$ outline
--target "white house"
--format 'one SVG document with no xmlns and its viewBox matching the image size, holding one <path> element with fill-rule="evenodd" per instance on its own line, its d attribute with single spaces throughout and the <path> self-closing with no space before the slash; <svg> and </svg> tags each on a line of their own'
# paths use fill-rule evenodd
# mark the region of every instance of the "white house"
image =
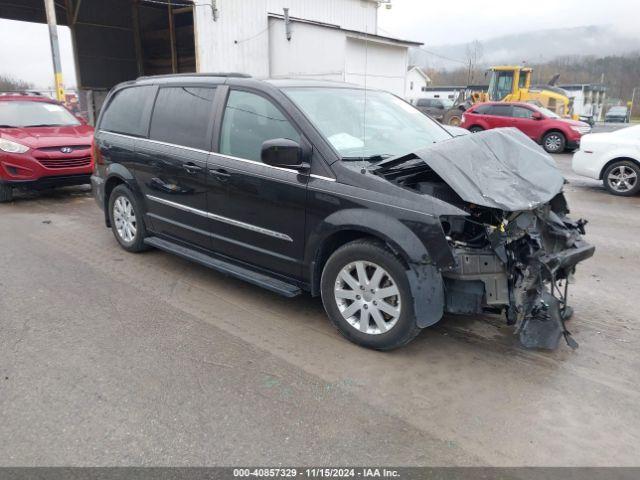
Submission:
<svg viewBox="0 0 640 480">
<path fill-rule="evenodd" d="M 259 78 L 273 77 L 318 78 L 344 81 L 388 90 L 400 96 L 404 96 L 409 47 L 421 44 L 376 34 L 379 2 L 372 0 L 216 0 L 214 5 L 218 12 L 213 16 L 211 9 L 200 1 L 195 4 L 196 47 L 198 70 L 202 72 L 229 71 L 245 72 Z"/>
<path fill-rule="evenodd" d="M 423 98 L 425 95 L 426 88 L 430 85 L 431 81 L 427 74 L 420 68 L 416 66 L 410 66 L 406 74 L 404 98 L 413 104 L 418 98 Z"/>
</svg>

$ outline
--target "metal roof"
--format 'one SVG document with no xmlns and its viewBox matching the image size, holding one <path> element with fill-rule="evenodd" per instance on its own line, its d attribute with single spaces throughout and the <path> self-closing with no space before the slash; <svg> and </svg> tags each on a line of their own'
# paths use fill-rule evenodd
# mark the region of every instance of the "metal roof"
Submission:
<svg viewBox="0 0 640 480">
<path fill-rule="evenodd" d="M 289 20 L 293 22 L 302 23 L 334 29 L 358 35 L 368 39 L 389 42 L 405 46 L 422 46 L 423 43 L 414 41 L 395 38 L 356 30 L 343 28 L 339 25 L 322 22 L 289 16 Z M 268 13 L 268 17 L 284 20 L 284 14 Z"/>
</svg>

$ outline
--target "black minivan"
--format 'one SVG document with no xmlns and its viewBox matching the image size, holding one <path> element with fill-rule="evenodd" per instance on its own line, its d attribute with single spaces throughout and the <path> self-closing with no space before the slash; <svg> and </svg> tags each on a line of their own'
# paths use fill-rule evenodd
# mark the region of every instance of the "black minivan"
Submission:
<svg viewBox="0 0 640 480">
<path fill-rule="evenodd" d="M 96 127 L 94 151 L 96 167 L 92 180 L 95 196 L 120 246 L 133 253 L 156 247 L 289 297 L 305 292 L 321 296 L 329 318 L 346 338 L 360 345 L 385 351 L 408 343 L 423 328 L 437 323 L 445 312 L 467 314 L 504 313 L 526 347 L 554 348 L 563 334 L 571 342 L 563 322 L 571 313 L 559 284 L 574 272 L 577 263 L 593 254 L 593 248 L 582 240 L 584 221 L 570 221 L 562 190 L 563 180 L 550 156 L 516 130 L 495 130 L 456 138 L 409 104 L 391 94 L 342 83 L 298 80 L 256 80 L 240 74 L 187 74 L 143 78 L 117 86 L 107 97 Z"/>
</svg>

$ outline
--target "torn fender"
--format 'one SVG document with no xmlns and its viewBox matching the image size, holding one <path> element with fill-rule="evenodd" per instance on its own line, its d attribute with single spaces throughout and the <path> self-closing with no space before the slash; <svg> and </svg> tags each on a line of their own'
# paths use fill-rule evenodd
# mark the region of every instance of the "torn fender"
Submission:
<svg viewBox="0 0 640 480">
<path fill-rule="evenodd" d="M 444 313 L 445 304 L 443 278 L 440 272 L 434 265 L 412 265 L 407 274 L 414 301 L 414 312 L 416 317 L 417 323 L 420 328 L 425 328 L 433 325 L 440 321 Z"/>
</svg>

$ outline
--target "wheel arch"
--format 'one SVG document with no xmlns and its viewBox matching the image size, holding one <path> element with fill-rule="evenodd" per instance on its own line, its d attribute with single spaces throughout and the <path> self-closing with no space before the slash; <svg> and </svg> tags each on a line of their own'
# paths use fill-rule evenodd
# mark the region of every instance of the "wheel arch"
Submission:
<svg viewBox="0 0 640 480">
<path fill-rule="evenodd" d="M 342 227 L 326 235 L 320 242 L 316 249 L 311 265 L 311 294 L 317 297 L 320 293 L 320 281 L 324 267 L 333 252 L 344 245 L 353 241 L 358 240 L 368 239 L 382 243 L 394 253 L 407 268 L 409 268 L 406 254 L 397 245 L 393 245 L 388 239 L 381 235 L 356 225 Z"/>
<path fill-rule="evenodd" d="M 112 191 L 119 185 L 124 184 L 136 194 L 140 198 L 140 193 L 137 188 L 133 174 L 125 167 L 123 165 L 114 163 L 108 166 L 105 172 L 104 191 L 104 206 L 103 210 L 105 215 L 105 220 L 107 227 L 110 227 L 109 208 L 109 201 Z"/>
<path fill-rule="evenodd" d="M 603 180 L 604 172 L 613 164 L 620 161 L 629 161 L 635 164 L 640 168 L 640 160 L 627 156 L 617 156 L 607 161 L 603 166 L 600 171 L 599 176 L 599 180 Z"/>
<path fill-rule="evenodd" d="M 539 141 L 542 143 L 545 136 L 549 135 L 551 133 L 558 133 L 562 135 L 565 139 L 565 143 L 568 137 L 566 132 L 564 132 L 561 128 L 557 127 L 552 127 L 550 128 L 544 132 L 542 134 Z"/>
<path fill-rule="evenodd" d="M 395 254 L 407 270 L 407 275 L 414 299 L 414 308 L 420 328 L 435 324 L 441 319 L 444 312 L 444 289 L 442 277 L 439 269 L 432 261 L 428 250 L 419 238 L 405 225 L 395 218 L 378 212 L 364 209 L 340 210 L 329 217 L 310 235 L 306 255 L 310 278 L 310 292 L 314 297 L 320 294 L 321 276 L 327 261 L 333 252 L 341 246 L 354 240 L 366 238 L 381 242 Z"/>
</svg>

